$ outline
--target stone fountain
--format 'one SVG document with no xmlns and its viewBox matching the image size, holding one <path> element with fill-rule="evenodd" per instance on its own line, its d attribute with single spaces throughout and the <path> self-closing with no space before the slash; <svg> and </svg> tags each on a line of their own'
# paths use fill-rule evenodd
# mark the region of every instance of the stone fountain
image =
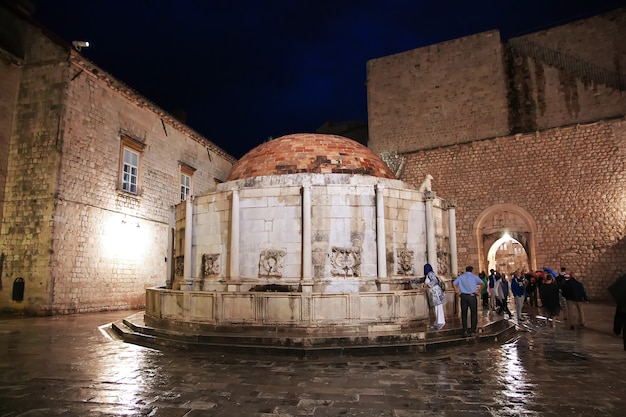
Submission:
<svg viewBox="0 0 626 417">
<path fill-rule="evenodd" d="M 147 290 L 145 320 L 148 324 L 172 328 L 211 329 L 299 329 L 309 333 L 322 334 L 339 329 L 389 330 L 427 322 L 429 309 L 424 291 L 417 284 L 428 261 L 442 278 L 447 280 L 456 268 L 454 207 L 438 197 L 430 188 L 430 178 L 419 190 L 399 180 L 381 158 L 359 143 L 340 136 L 315 134 L 295 134 L 272 140 L 253 149 L 235 164 L 226 182 L 218 184 L 215 191 L 189 198 L 176 207 L 173 231 L 173 273 L 166 286 Z M 454 305 L 447 302 L 447 314 L 454 314 Z M 454 292 L 446 295 L 454 300 Z"/>
</svg>

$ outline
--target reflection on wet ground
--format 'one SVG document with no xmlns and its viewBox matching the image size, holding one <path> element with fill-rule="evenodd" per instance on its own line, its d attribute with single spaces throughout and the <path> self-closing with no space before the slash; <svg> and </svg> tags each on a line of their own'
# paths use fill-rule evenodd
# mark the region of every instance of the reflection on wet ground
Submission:
<svg viewBox="0 0 626 417">
<path fill-rule="evenodd" d="M 122 312 L 43 318 L 0 318 L 0 416 L 391 416 L 613 416 L 626 415 L 626 399 L 623 394 L 626 383 L 626 358 L 621 339 L 611 336 L 612 307 L 589 305 L 587 329 L 571 332 L 563 322 L 554 328 L 545 325 L 545 320 L 532 318 L 521 325 L 519 335 L 514 341 L 500 346 L 462 346 L 434 353 L 360 358 L 340 357 L 312 360 L 283 357 L 242 356 L 182 351 L 158 351 L 112 340 L 97 327 L 132 313 Z"/>
</svg>

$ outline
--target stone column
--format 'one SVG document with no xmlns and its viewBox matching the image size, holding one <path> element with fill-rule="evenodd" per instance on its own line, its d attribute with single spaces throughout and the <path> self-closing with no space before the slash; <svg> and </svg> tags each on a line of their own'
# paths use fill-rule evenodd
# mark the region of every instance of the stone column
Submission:
<svg viewBox="0 0 626 417">
<path fill-rule="evenodd" d="M 311 202 L 311 184 L 305 183 L 302 188 L 302 255 L 301 259 L 302 265 L 302 278 L 301 282 L 302 288 L 302 292 L 312 292 L 312 288 L 313 284 L 312 279 L 312 255 L 311 232 L 311 215 L 312 211 Z"/>
<path fill-rule="evenodd" d="M 239 278 L 240 273 L 239 268 L 239 245 L 240 233 L 239 202 L 239 189 L 233 189 L 232 192 L 231 219 L 231 226 L 230 235 L 231 241 L 229 265 L 230 265 L 230 278 Z M 237 289 L 228 285 L 228 291 L 236 291 Z"/>
<path fill-rule="evenodd" d="M 184 290 L 192 290 L 193 288 L 192 266 L 193 224 L 193 197 L 189 196 L 185 201 L 186 206 L 185 225 L 185 231 L 184 238 L 185 242 L 184 249 L 184 262 L 183 266 L 184 272 Z"/>
<path fill-rule="evenodd" d="M 377 270 L 378 278 L 387 278 L 386 251 L 385 230 L 384 215 L 384 206 L 383 195 L 384 185 L 378 183 L 375 188 L 376 196 L 376 221 L 377 229 L 376 227 L 377 245 Z"/>
<path fill-rule="evenodd" d="M 455 205 L 452 201 L 448 205 L 448 220 L 449 232 L 450 254 L 450 274 L 453 279 L 459 274 L 458 265 L 457 245 L 456 234 L 456 220 Z"/>
<path fill-rule="evenodd" d="M 529 230 L 528 248 L 529 246 L 529 256 L 530 264 L 529 266 L 531 271 L 536 271 L 537 269 L 536 259 L 535 242 L 535 237 L 533 232 Z"/>
<path fill-rule="evenodd" d="M 166 289 L 172 289 L 173 280 L 174 274 L 174 244 L 175 238 L 176 216 L 176 206 L 172 206 L 170 210 L 168 226 L 168 245 L 166 263 Z"/>
<path fill-rule="evenodd" d="M 435 273 L 437 273 L 437 253 L 435 233 L 435 228 L 433 210 L 433 202 L 434 196 L 431 190 L 424 193 L 425 201 L 426 232 L 427 242 L 427 262 L 432 266 Z"/>
<path fill-rule="evenodd" d="M 459 315 L 461 311 L 460 306 L 460 298 L 450 290 L 453 288 L 452 281 L 459 275 L 457 249 L 456 230 L 456 213 L 455 209 L 456 205 L 455 202 L 448 202 L 447 209 L 448 207 L 448 227 L 450 251 L 450 275 L 451 281 L 448 286 L 448 292 L 447 299 L 454 302 L 444 304 L 444 308 L 446 312 L 446 315 Z"/>
</svg>

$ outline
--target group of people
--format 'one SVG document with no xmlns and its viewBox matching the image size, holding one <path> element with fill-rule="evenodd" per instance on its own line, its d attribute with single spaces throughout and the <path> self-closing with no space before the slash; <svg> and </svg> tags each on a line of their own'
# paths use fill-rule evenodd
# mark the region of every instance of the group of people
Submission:
<svg viewBox="0 0 626 417">
<path fill-rule="evenodd" d="M 514 271 L 509 282 L 504 274 L 491 268 L 489 277 L 483 271 L 478 275 L 473 274 L 473 266 L 467 266 L 465 272 L 456 278 L 453 282 L 455 293 L 460 297 L 461 311 L 461 320 L 464 337 L 469 337 L 477 332 L 478 316 L 478 300 L 480 299 L 484 308 L 492 310 L 501 315 L 513 316 L 508 307 L 508 297 L 510 292 L 514 297 L 515 319 L 519 322 L 523 320 L 522 312 L 524 304 L 528 298 L 530 306 L 539 307 L 539 300 L 549 323 L 554 327 L 562 309 L 565 314 L 563 319 L 569 322 L 569 329 L 585 328 L 585 319 L 584 304 L 589 301 L 583 284 L 568 272 L 567 268 L 561 267 L 559 275 L 549 271 L 526 275 L 519 269 Z M 423 285 L 427 290 L 429 303 L 435 312 L 435 323 L 429 327 L 433 330 L 441 330 L 445 325 L 444 305 L 445 301 L 445 290 L 430 264 L 425 264 Z M 616 302 L 616 307 L 613 330 L 616 336 L 622 334 L 624 341 L 624 350 L 626 350 L 626 275 L 622 275 L 608 290 Z M 468 311 L 470 315 L 470 322 L 468 326 Z"/>
<path fill-rule="evenodd" d="M 487 308 L 498 313 L 498 314 L 512 316 L 512 314 L 508 307 L 508 298 L 512 288 L 505 276 L 501 274 L 493 269 L 490 269 L 490 275 L 486 279 L 486 288 L 483 290 L 487 292 L 487 303 L 483 303 L 483 307 Z"/>
<path fill-rule="evenodd" d="M 555 326 L 555 320 L 563 309 L 565 321 L 568 316 L 577 318 L 570 321 L 570 329 L 581 328 L 585 327 L 584 303 L 588 302 L 588 298 L 582 283 L 569 273 L 566 268 L 562 266 L 560 274 L 556 275 L 542 271 L 535 273 L 523 273 L 519 268 L 511 275 L 510 288 L 514 298 L 515 312 L 515 319 L 519 322 L 523 320 L 522 312 L 524 305 L 528 304 L 532 307 L 542 308 L 552 326 Z M 512 315 L 506 306 L 509 283 L 505 276 L 501 276 L 499 272 L 492 269 L 488 278 L 489 302 L 488 307 L 500 314 Z"/>
<path fill-rule="evenodd" d="M 562 267 L 559 274 L 556 277 L 549 273 L 540 276 L 540 278 L 537 282 L 537 286 L 543 309 L 549 321 L 555 326 L 555 320 L 563 310 L 564 321 L 569 319 L 569 328 L 572 330 L 585 327 L 585 321 L 584 304 L 589 301 L 583 284 L 567 271 L 566 267 Z"/>
<path fill-rule="evenodd" d="M 569 273 L 566 268 L 562 266 L 560 274 L 555 277 L 551 273 L 525 274 L 519 269 L 514 271 L 509 282 L 505 276 L 492 268 L 488 277 L 483 273 L 478 277 L 483 298 L 483 306 L 501 315 L 513 316 L 508 307 L 508 297 L 510 292 L 513 296 L 515 309 L 515 318 L 519 324 L 523 319 L 522 311 L 526 302 L 531 306 L 538 307 L 540 300 L 548 321 L 554 327 L 562 308 L 567 307 L 567 315 L 570 319 L 570 329 L 582 328 L 585 326 L 584 303 L 588 302 L 588 298 L 582 283 Z M 467 289 L 463 287 L 463 282 L 478 282 L 474 279 L 466 277 L 468 273 L 472 275 L 472 267 L 467 267 L 465 273 L 457 278 L 454 283 L 455 289 L 461 296 L 461 311 L 462 317 L 467 314 L 467 308 L 463 302 Z M 472 316 L 478 315 L 469 304 Z M 468 333 L 475 331 L 473 324 Z M 467 331 L 466 326 L 462 325 L 465 333 Z"/>
</svg>

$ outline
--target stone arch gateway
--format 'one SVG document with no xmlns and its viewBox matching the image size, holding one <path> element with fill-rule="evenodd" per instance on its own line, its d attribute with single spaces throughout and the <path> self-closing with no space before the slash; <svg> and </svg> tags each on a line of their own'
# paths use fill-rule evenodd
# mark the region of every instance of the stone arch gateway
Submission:
<svg viewBox="0 0 626 417">
<path fill-rule="evenodd" d="M 488 270 L 488 249 L 507 232 L 514 239 L 521 243 L 528 256 L 528 264 L 531 270 L 536 270 L 536 264 L 535 241 L 537 234 L 537 227 L 534 218 L 523 208 L 513 204 L 504 203 L 491 206 L 485 209 L 479 214 L 474 223 L 472 231 L 476 241 L 479 263 L 479 270 Z"/>
</svg>

